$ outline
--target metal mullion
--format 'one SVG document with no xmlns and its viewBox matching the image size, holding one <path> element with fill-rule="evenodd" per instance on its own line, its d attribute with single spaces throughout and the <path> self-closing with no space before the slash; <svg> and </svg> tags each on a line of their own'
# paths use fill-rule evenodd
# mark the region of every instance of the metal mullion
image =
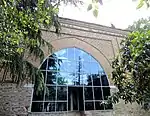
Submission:
<svg viewBox="0 0 150 116">
<path fill-rule="evenodd" d="M 52 84 L 46 84 L 47 86 L 51 86 L 55 87 L 57 85 Z M 63 87 L 67 87 L 64 85 L 59 85 L 57 86 Z"/>
<path fill-rule="evenodd" d="M 73 57 L 74 61 L 76 61 L 75 56 L 75 46 L 73 50 L 74 54 L 74 59 Z"/>
<path fill-rule="evenodd" d="M 94 106 L 94 111 L 95 109 L 95 100 L 94 89 L 92 76 L 91 75 L 92 85 L 93 96 Z"/>
<path fill-rule="evenodd" d="M 83 95 L 84 107 L 84 112 L 85 110 L 85 93 L 84 95 L 85 92 L 84 91 L 85 87 L 83 83 Z"/>
<path fill-rule="evenodd" d="M 44 102 L 42 101 L 31 101 L 35 103 L 36 102 Z"/>
<path fill-rule="evenodd" d="M 94 101 L 98 102 L 105 101 L 109 101 L 107 100 L 85 100 L 85 102 L 90 102 Z"/>
<path fill-rule="evenodd" d="M 56 106 L 57 100 L 57 74 L 56 75 L 56 89 L 55 102 L 55 111 L 56 113 L 56 108 L 57 104 Z M 57 72 L 58 74 L 58 66 L 56 70 L 57 70 Z M 58 64 L 58 60 L 57 58 L 57 62 Z"/>
<path fill-rule="evenodd" d="M 47 59 L 46 68 L 46 73 L 44 83 L 46 88 L 47 76 L 47 72 L 48 64 L 49 59 Z M 46 93 L 46 89 L 45 87 L 44 89 L 43 102 L 43 111 L 44 109 L 45 97 Z"/>
<path fill-rule="evenodd" d="M 102 103 L 104 100 L 103 90 L 102 87 L 100 87 L 102 92 L 102 101 L 103 99 Z M 101 76 L 100 74 L 100 82 L 102 86 Z M 105 105 L 103 103 L 104 107 L 104 111 L 105 109 Z"/>
<path fill-rule="evenodd" d="M 67 84 L 67 102 L 66 102 L 67 103 L 67 116 L 68 116 L 68 84 Z M 67 49 L 67 62 L 68 62 L 68 49 Z M 67 81 L 68 81 L 68 78 L 67 78 Z M 67 68 L 69 68 L 67 67 Z M 67 66 L 68 66 L 68 65 Z"/>
<path fill-rule="evenodd" d="M 92 84 L 92 88 L 93 98 L 92 102 L 94 103 L 94 111 L 95 109 L 95 100 L 94 89 L 92 76 L 91 69 L 90 67 L 90 72 Z M 89 60 L 90 66 L 92 62 L 92 57 L 89 53 L 90 58 L 90 62 Z"/>
<path fill-rule="evenodd" d="M 65 102 L 66 104 L 67 100 L 60 100 L 56 102 Z"/>
<path fill-rule="evenodd" d="M 81 86 L 83 90 L 83 101 L 85 101 L 85 96 L 84 95 L 83 69 L 81 73 L 82 74 L 82 77 L 80 78 L 80 83 L 82 79 L 82 86 Z M 81 65 L 82 65 L 81 67 L 82 67 L 81 69 L 83 68 L 83 61 L 81 60 Z M 85 111 L 85 102 L 84 102 L 83 106 L 84 105 L 84 111 Z M 78 105 L 78 111 L 79 111 L 79 107 L 80 107 L 80 105 Z M 79 99 L 79 95 L 78 95 L 78 99 Z M 82 59 L 82 57 L 81 58 Z M 81 76 L 81 75 L 80 75 Z M 81 84 L 81 83 L 80 84 Z M 79 103 L 78 103 L 79 104 Z"/>
</svg>

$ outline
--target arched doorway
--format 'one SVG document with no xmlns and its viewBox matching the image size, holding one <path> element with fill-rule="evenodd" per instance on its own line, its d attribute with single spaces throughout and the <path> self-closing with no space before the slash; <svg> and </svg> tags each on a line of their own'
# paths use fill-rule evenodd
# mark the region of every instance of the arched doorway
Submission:
<svg viewBox="0 0 150 116">
<path fill-rule="evenodd" d="M 105 110 L 112 109 L 112 103 L 111 105 L 108 101 L 108 97 L 110 96 L 110 89 L 108 79 L 103 69 L 96 59 L 95 59 L 88 53 L 78 48 L 74 47 L 73 48 L 69 48 L 63 49 L 49 56 L 42 64 L 40 68 L 44 76 L 45 89 L 44 90 L 42 94 L 38 95 L 37 96 L 34 92 L 31 111 L 34 112 L 47 112 L 68 111 L 77 111 L 98 110 Z"/>
</svg>

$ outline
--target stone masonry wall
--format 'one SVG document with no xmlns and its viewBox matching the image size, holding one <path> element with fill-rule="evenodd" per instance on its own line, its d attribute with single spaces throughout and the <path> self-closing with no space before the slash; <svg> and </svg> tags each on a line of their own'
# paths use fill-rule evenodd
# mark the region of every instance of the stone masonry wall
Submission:
<svg viewBox="0 0 150 116">
<path fill-rule="evenodd" d="M 5 84 L 0 84 L 0 116 L 26 116 L 28 112 L 28 108 L 30 107 L 32 91 L 32 88 L 18 87 L 16 87 L 16 84 L 6 83 L 8 84 L 3 83 Z"/>
</svg>

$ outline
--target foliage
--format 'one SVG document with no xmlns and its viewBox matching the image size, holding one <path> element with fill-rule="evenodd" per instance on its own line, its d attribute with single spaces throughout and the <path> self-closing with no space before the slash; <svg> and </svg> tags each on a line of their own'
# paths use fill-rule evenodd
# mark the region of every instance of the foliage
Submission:
<svg viewBox="0 0 150 116">
<path fill-rule="evenodd" d="M 147 19 L 142 18 L 137 21 L 134 22 L 132 26 L 131 24 L 128 28 L 128 30 L 135 31 L 133 30 L 139 31 L 141 31 L 139 32 L 146 30 L 144 31 L 149 30 L 150 30 L 150 17 Z"/>
<path fill-rule="evenodd" d="M 148 9 L 150 6 L 150 0 L 139 0 L 139 2 L 137 6 L 137 10 L 138 9 L 142 7 L 144 6 L 142 5 L 146 5 Z"/>
<path fill-rule="evenodd" d="M 89 4 L 87 9 L 88 11 L 92 10 L 94 16 L 97 17 L 98 16 L 99 4 L 102 5 L 103 5 L 103 4 L 102 0 L 92 0 L 92 3 Z"/>
<path fill-rule="evenodd" d="M 120 50 L 120 55 L 116 58 L 115 59 L 112 64 L 113 69 L 112 76 L 114 83 L 118 88 L 118 92 L 113 95 L 113 102 L 118 102 L 120 98 L 121 99 L 125 100 L 125 103 L 131 102 L 136 102 L 141 105 L 143 105 L 146 110 L 149 106 L 148 105 L 150 102 L 150 20 L 142 19 L 141 19 L 132 26 L 130 28 L 135 30 L 133 32 L 129 34 L 127 38 L 121 42 L 121 46 L 122 46 Z"/>
<path fill-rule="evenodd" d="M 88 5 L 87 10 L 88 11 L 92 10 L 94 16 L 97 17 L 98 16 L 99 6 L 99 5 L 103 5 L 103 0 L 92 0 L 92 2 Z M 150 0 L 138 0 L 137 9 L 139 9 L 145 5 L 146 5 L 148 9 L 150 6 Z M 137 0 L 133 0 L 131 1 L 135 1 Z"/>
<path fill-rule="evenodd" d="M 37 82 L 37 85 L 39 90 L 43 88 L 43 77 L 40 71 L 29 62 L 26 58 L 28 56 L 32 56 L 36 58 L 34 59 L 38 58 L 42 61 L 44 57 L 44 53 L 41 48 L 42 47 L 46 45 L 48 46 L 50 51 L 52 46 L 43 39 L 41 35 L 41 29 L 42 27 L 49 28 L 54 25 L 58 31 L 59 29 L 59 24 L 56 17 L 59 10 L 56 3 L 52 5 L 51 3 L 48 3 L 48 0 L 1 0 L 0 3 L 0 40 L 1 38 L 0 45 L 0 68 L 2 72 L 1 73 L 3 72 L 1 81 L 4 82 L 7 80 L 7 76 L 9 76 L 11 81 L 11 82 L 19 84 L 25 80 L 30 81 L 28 80 L 33 80 L 33 82 Z"/>
</svg>

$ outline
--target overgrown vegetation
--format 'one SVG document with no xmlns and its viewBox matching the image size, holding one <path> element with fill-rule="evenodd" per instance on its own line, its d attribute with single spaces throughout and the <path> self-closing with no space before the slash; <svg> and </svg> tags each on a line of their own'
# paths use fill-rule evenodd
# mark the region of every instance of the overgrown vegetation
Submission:
<svg viewBox="0 0 150 116">
<path fill-rule="evenodd" d="M 112 78 L 119 91 L 113 95 L 113 102 L 118 102 L 120 98 L 121 99 L 122 99 L 127 103 L 131 103 L 136 102 L 144 107 L 144 109 L 149 109 L 150 107 L 149 105 L 150 101 L 150 20 L 148 19 L 140 19 L 140 20 L 136 22 L 131 26 L 129 28 L 134 31 L 133 32 L 129 34 L 127 38 L 121 42 L 121 46 L 120 53 L 117 58 L 113 61 L 112 66 L 113 67 Z"/>
<path fill-rule="evenodd" d="M 42 27 L 49 28 L 54 25 L 58 33 L 59 31 L 59 23 L 57 19 L 57 15 L 59 10 L 58 7 L 58 3 L 53 3 L 53 4 L 47 0 L 1 0 L 0 3 L 0 40 L 1 38 L 0 45 L 0 66 L 2 77 L 0 82 L 4 82 L 9 79 L 12 83 L 15 83 L 20 84 L 25 81 L 29 81 L 36 82 L 37 88 L 39 90 L 43 89 L 43 77 L 41 73 L 38 69 L 38 68 L 33 66 L 26 58 L 28 56 L 32 56 L 36 58 L 39 58 L 42 62 L 44 57 L 44 53 L 41 48 L 43 46 L 48 46 L 50 51 L 52 46 L 43 39 L 41 35 L 41 29 Z"/>
</svg>

